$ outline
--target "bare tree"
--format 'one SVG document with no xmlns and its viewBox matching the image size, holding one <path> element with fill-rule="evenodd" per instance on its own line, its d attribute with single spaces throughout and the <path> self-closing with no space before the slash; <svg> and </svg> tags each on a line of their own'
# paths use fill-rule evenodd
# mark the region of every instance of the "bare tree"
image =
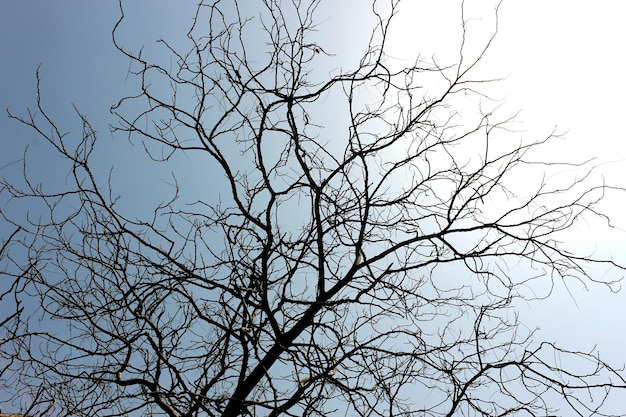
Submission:
<svg viewBox="0 0 626 417">
<path fill-rule="evenodd" d="M 83 128 L 79 134 L 65 134 L 46 110 L 38 91 L 36 111 L 10 116 L 31 127 L 69 162 L 68 186 L 59 192 L 33 183 L 24 158 L 24 184 L 6 180 L 2 183 L 2 201 L 26 201 L 40 213 L 21 220 L 2 216 L 13 232 L 2 244 L 3 306 L 12 306 L 2 325 L 3 384 L 19 381 L 23 413 L 45 415 L 292 416 L 311 415 L 407 416 L 604 415 L 603 404 L 614 389 L 626 389 L 625 373 L 604 363 L 596 352 L 571 351 L 539 339 L 517 319 L 520 303 L 548 296 L 554 283 L 578 281 L 613 287 L 612 275 L 594 276 L 590 267 L 625 269 L 609 260 L 570 253 L 558 238 L 582 216 L 603 216 L 595 209 L 610 186 L 597 182 L 580 166 L 564 181 L 539 180 L 532 193 L 521 194 L 513 187 L 515 176 L 574 167 L 540 157 L 542 146 L 556 135 L 530 141 L 513 129 L 512 118 L 500 115 L 499 104 L 486 94 L 492 81 L 474 77 L 497 31 L 497 8 L 492 34 L 481 49 L 469 48 L 468 19 L 461 13 L 458 59 L 450 64 L 420 57 L 401 68 L 386 55 L 386 43 L 399 3 L 373 3 L 371 12 L 376 22 L 362 57 L 349 69 L 327 70 L 334 58 L 332 48 L 315 40 L 320 1 L 263 0 L 253 8 L 214 2 L 201 3 L 187 35 L 187 51 L 163 39 L 159 43 L 169 56 L 163 63 L 147 51 L 125 47 L 120 35 L 125 23 L 124 8 L 112 34 L 116 48 L 128 57 L 140 88 L 111 108 L 118 121 L 113 131 L 143 145 L 153 161 L 172 173 L 167 197 L 147 214 L 132 215 L 109 182 L 93 169 L 97 133 L 77 109 Z M 204 165 L 202 178 L 181 178 L 180 156 Z M 67 332 L 51 332 L 49 322 L 65 324 Z"/>
</svg>

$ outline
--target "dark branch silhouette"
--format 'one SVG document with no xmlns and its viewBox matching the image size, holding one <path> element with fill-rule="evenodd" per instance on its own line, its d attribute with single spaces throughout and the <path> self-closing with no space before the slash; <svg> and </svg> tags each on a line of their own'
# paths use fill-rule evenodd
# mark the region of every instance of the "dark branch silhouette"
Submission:
<svg viewBox="0 0 626 417">
<path fill-rule="evenodd" d="M 514 130 L 513 121 L 485 91 L 496 81 L 475 78 L 498 28 L 496 8 L 492 35 L 480 50 L 470 49 L 468 21 L 463 15 L 457 62 L 442 63 L 421 57 L 402 67 L 385 53 L 398 3 L 374 4 L 371 11 L 377 22 L 361 59 L 347 64 L 333 54 L 333 46 L 316 41 L 319 1 L 261 1 L 252 6 L 220 1 L 200 3 L 183 48 L 162 38 L 160 54 L 128 47 L 120 34 L 127 21 L 123 6 L 111 40 L 128 59 L 139 89 L 113 105 L 114 133 L 140 145 L 169 179 L 161 203 L 138 215 L 124 204 L 135 197 L 116 188 L 94 168 L 98 133 L 76 108 L 83 131 L 66 134 L 46 109 L 37 71 L 37 107 L 25 115 L 9 112 L 10 117 L 30 127 L 69 163 L 65 190 L 31 182 L 26 153 L 23 180 L 3 179 L 0 197 L 8 205 L 23 201 L 35 210 L 23 218 L 1 217 L 12 232 L 2 241 L 2 383 L 18 386 L 21 411 L 28 415 L 301 416 L 482 416 L 611 415 L 602 407 L 613 391 L 626 389 L 625 372 L 602 361 L 597 352 L 575 351 L 541 340 L 517 318 L 519 306 L 548 296 L 557 282 L 613 286 L 625 268 L 610 260 L 570 252 L 559 236 L 584 216 L 603 216 L 597 206 L 611 186 L 594 182 L 591 167 L 538 158 L 544 145 L 559 135 L 530 140 Z M 512 185 L 516 177 L 573 169 L 567 180 L 539 180 L 531 194 L 519 194 Z M 198 165 L 198 176 L 185 178 L 184 159 Z M 592 266 L 619 273 L 599 276 L 590 272 Z M 60 322 L 68 332 L 52 331 Z M 342 69 L 326 68 L 334 60 Z"/>
</svg>

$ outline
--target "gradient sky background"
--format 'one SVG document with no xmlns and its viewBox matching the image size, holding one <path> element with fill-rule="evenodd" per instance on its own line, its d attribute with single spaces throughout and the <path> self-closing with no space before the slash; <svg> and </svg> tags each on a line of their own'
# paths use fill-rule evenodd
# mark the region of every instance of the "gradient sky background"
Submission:
<svg viewBox="0 0 626 417">
<path fill-rule="evenodd" d="M 626 187 L 626 135 L 623 125 L 626 112 L 626 83 L 622 82 L 626 69 L 626 24 L 626 2 L 614 0 L 581 1 L 561 0 L 511 0 L 502 5 L 499 36 L 486 62 L 491 75 L 509 76 L 498 88 L 510 108 L 521 108 L 520 118 L 527 135 L 545 136 L 555 125 L 569 132 L 566 140 L 550 150 L 559 159 L 581 160 L 596 156 L 607 182 Z M 57 161 L 47 158 L 42 142 L 33 132 L 6 117 L 7 106 L 17 115 L 35 105 L 35 69 L 41 64 L 43 101 L 63 130 L 79 131 L 80 126 L 71 106 L 73 102 L 90 120 L 103 138 L 101 153 L 103 170 L 115 161 L 116 171 L 130 193 L 142 183 L 134 181 L 146 175 L 135 151 L 129 148 L 123 138 L 112 139 L 107 124 L 113 121 L 108 108 L 126 93 L 128 62 L 111 44 L 111 30 L 119 15 L 118 2 L 0 0 L 0 177 L 20 174 L 20 165 L 12 163 L 20 159 L 26 145 L 30 146 L 35 174 L 46 178 L 54 174 Z M 626 361 L 623 350 L 626 345 L 626 291 L 612 296 L 604 287 L 590 286 L 588 292 L 575 286 L 568 290 L 560 287 L 553 297 L 525 313 L 529 326 L 541 326 L 540 337 L 561 342 L 567 347 L 589 350 L 596 344 L 604 359 L 619 366 Z M 458 21 L 450 18 L 451 10 L 456 12 L 457 2 L 406 0 L 398 17 L 402 36 L 395 37 L 393 47 L 400 53 L 442 51 L 459 40 L 448 36 L 451 25 L 458 25 Z M 195 2 L 128 1 L 128 13 L 136 24 L 123 27 L 124 41 L 150 42 L 177 31 L 184 36 Z M 571 238 L 585 248 L 596 247 L 600 253 L 611 253 L 616 260 L 626 263 L 626 193 L 611 195 L 604 207 L 621 233 L 611 233 L 582 225 Z M 353 38 L 365 33 L 367 28 L 360 16 L 354 16 L 345 2 L 333 9 L 325 25 L 341 20 L 344 33 L 333 39 L 338 49 L 349 50 Z M 158 195 L 159 180 L 152 182 L 153 194 Z"/>
</svg>

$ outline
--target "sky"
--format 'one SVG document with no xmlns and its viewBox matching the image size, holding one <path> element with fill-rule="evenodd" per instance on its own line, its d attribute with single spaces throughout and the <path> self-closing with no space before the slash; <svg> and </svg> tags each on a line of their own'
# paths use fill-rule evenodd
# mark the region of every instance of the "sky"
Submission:
<svg viewBox="0 0 626 417">
<path fill-rule="evenodd" d="M 520 110 L 519 119 L 527 135 L 545 136 L 555 126 L 567 133 L 566 139 L 549 149 L 550 157 L 579 161 L 596 157 L 599 173 L 609 182 L 626 188 L 626 133 L 621 125 L 626 111 L 626 84 L 622 81 L 626 68 L 626 51 L 623 46 L 626 35 L 626 2 L 615 0 L 577 1 L 567 0 L 510 0 L 501 5 L 498 36 L 486 60 L 485 71 L 507 78 L 497 87 L 508 108 Z M 29 130 L 7 119 L 4 108 L 19 114 L 35 103 L 35 70 L 40 66 L 44 104 L 67 130 L 79 129 L 71 104 L 87 115 L 103 137 L 102 170 L 106 169 L 109 157 L 116 162 L 116 170 L 129 190 L 145 186 L 135 179 L 143 178 L 142 165 L 135 161 L 142 156 L 132 150 L 119 151 L 118 143 L 108 134 L 109 108 L 126 92 L 128 63 L 113 47 L 110 32 L 119 15 L 117 2 L 0 0 L 0 176 L 16 175 L 25 146 L 29 145 L 36 174 L 43 178 L 53 177 L 57 161 L 48 158 L 39 139 Z M 541 327 L 544 338 L 568 342 L 587 349 L 597 345 L 604 357 L 622 364 L 626 335 L 621 318 L 626 315 L 626 291 L 613 296 L 605 288 L 591 286 L 587 292 L 579 287 L 559 289 L 553 298 L 533 307 L 526 317 Z M 398 15 L 401 31 L 393 36 L 393 49 L 408 56 L 415 51 L 444 55 L 450 42 L 458 41 L 450 33 L 451 1 L 411 1 L 405 0 Z M 164 30 L 185 28 L 190 22 L 190 3 L 159 1 L 129 2 L 128 10 L 137 25 L 124 27 L 123 39 L 150 42 Z M 626 193 L 609 195 L 603 207 L 621 233 L 600 230 L 595 224 L 581 226 L 570 236 L 575 245 L 609 254 L 626 264 L 626 216 L 623 209 Z M 351 40 L 367 27 L 360 15 L 345 19 L 352 11 L 346 8 L 329 16 L 326 26 L 337 19 L 345 20 L 345 33 L 336 38 L 336 47 L 341 50 L 351 50 Z M 473 25 L 490 20 L 490 15 L 477 13 Z M 159 180 L 150 185 L 157 193 Z"/>
</svg>

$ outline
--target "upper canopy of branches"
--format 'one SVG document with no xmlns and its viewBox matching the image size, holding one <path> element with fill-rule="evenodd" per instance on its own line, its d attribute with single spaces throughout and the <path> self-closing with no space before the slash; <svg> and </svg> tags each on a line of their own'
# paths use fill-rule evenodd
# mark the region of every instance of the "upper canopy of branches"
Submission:
<svg viewBox="0 0 626 417">
<path fill-rule="evenodd" d="M 2 201 L 25 199 L 45 214 L 21 220 L 3 214 L 3 221 L 15 227 L 2 245 L 3 303 L 13 307 L 3 323 L 2 347 L 10 359 L 2 374 L 3 383 L 18 380 L 27 413 L 48 409 L 52 397 L 69 414 L 201 416 L 268 415 L 545 415 L 558 407 L 569 407 L 582 415 L 598 413 L 611 388 L 625 388 L 624 374 L 601 361 L 595 353 L 570 351 L 534 339 L 514 313 L 518 301 L 548 296 L 555 281 L 614 284 L 611 274 L 599 278 L 588 271 L 592 264 L 621 269 L 611 261 L 571 253 L 558 237 L 582 216 L 601 214 L 595 209 L 609 187 L 595 182 L 583 165 L 576 176 L 550 181 L 535 173 L 561 169 L 558 161 L 538 159 L 540 147 L 557 135 L 530 140 L 512 130 L 511 120 L 487 94 L 488 82 L 475 74 L 498 29 L 496 7 L 490 35 L 479 49 L 471 42 L 466 5 L 462 3 L 455 63 L 420 57 L 402 67 L 386 53 L 398 3 L 375 2 L 369 12 L 374 26 L 354 63 L 333 54 L 333 42 L 315 31 L 324 18 L 321 1 L 285 2 L 267 0 L 250 5 L 217 1 L 200 3 L 184 42 L 161 39 L 158 50 L 133 48 L 122 35 L 128 18 L 123 10 L 113 32 L 113 43 L 127 58 L 140 87 L 111 108 L 117 122 L 113 130 L 141 143 L 151 158 L 173 173 L 170 196 L 138 217 L 127 214 L 110 182 L 97 176 L 92 165 L 98 133 L 77 109 L 83 128 L 78 134 L 65 134 L 49 115 L 39 95 L 35 112 L 10 116 L 35 129 L 69 164 L 68 189 L 55 193 L 31 182 L 25 161 L 25 184 L 3 181 Z M 536 185 L 530 194 L 517 191 L 515 179 L 523 176 Z M 195 175 L 175 175 L 190 172 L 180 163 L 182 156 L 199 165 Z M 60 321 L 68 327 L 57 329 L 48 325 Z"/>
</svg>

